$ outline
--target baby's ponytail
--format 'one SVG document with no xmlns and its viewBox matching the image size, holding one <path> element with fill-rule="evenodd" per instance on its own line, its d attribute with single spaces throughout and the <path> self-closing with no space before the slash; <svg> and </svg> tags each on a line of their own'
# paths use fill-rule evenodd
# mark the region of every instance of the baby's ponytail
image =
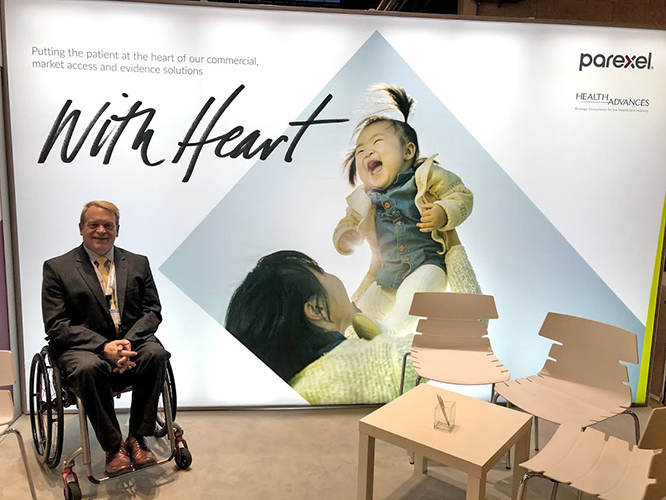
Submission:
<svg viewBox="0 0 666 500">
<path fill-rule="evenodd" d="M 388 104 L 400 112 L 404 119 L 404 123 L 407 124 L 409 116 L 416 104 L 413 98 L 408 95 L 404 89 L 404 88 L 389 84 L 381 84 L 372 88 L 373 92 L 384 92 L 387 94 L 389 99 Z"/>
</svg>

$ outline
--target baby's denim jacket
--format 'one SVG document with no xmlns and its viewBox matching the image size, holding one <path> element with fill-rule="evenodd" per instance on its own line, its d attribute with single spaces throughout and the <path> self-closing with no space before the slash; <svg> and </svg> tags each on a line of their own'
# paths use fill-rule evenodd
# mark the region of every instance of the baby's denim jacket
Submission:
<svg viewBox="0 0 666 500">
<path fill-rule="evenodd" d="M 429 232 L 421 232 L 416 225 L 420 220 L 421 216 L 415 202 L 417 190 L 414 176 L 416 168 L 411 168 L 405 172 L 399 173 L 392 185 L 385 190 L 371 189 L 368 194 L 376 210 L 375 220 L 377 239 L 384 267 L 377 272 L 376 283 L 381 286 L 397 289 L 408 275 L 424 264 L 434 264 L 446 271 L 443 256 L 437 253 L 441 250 L 441 245 L 433 240 Z"/>
</svg>

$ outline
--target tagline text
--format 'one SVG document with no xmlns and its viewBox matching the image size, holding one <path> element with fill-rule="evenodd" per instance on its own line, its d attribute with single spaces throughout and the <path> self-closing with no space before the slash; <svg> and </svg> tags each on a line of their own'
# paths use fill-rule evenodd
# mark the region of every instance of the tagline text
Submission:
<svg viewBox="0 0 666 500">
<path fill-rule="evenodd" d="M 203 76 L 206 69 L 212 66 L 232 66 L 253 68 L 259 65 L 256 56 L 222 55 L 203 55 L 189 54 L 185 52 L 178 53 L 145 51 L 138 50 L 124 51 L 95 48 L 71 47 L 45 47 L 31 46 L 31 64 L 34 69 L 78 72 L 82 73 L 91 72 L 156 75 Z"/>
</svg>

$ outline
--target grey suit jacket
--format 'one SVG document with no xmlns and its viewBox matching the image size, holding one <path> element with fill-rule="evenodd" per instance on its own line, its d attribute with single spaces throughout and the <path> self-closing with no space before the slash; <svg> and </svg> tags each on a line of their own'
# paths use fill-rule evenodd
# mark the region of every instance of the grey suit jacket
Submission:
<svg viewBox="0 0 666 500">
<path fill-rule="evenodd" d="M 47 337 L 52 347 L 58 352 L 73 349 L 101 352 L 106 342 L 120 338 L 129 339 L 133 347 L 152 337 L 161 321 L 161 306 L 147 257 L 114 247 L 114 255 L 118 304 L 121 320 L 120 330 L 117 335 L 105 298 L 89 256 L 82 245 L 65 254 L 46 261 L 43 266 L 42 311 Z"/>
</svg>

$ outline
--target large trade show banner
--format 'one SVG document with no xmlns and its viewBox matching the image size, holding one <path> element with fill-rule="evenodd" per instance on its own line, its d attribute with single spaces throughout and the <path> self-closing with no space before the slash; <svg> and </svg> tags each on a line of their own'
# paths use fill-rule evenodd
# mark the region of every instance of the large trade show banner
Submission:
<svg viewBox="0 0 666 500">
<path fill-rule="evenodd" d="M 495 296 L 499 317 L 488 323 L 493 350 L 515 378 L 538 373 L 552 344 L 537 333 L 549 310 L 617 325 L 636 334 L 640 363 L 628 365 L 632 394 L 644 401 L 652 327 L 653 288 L 666 183 L 666 35 L 663 31 L 324 12 L 127 2 L 56 0 L 4 0 L 23 331 L 26 361 L 45 343 L 40 304 L 42 262 L 80 244 L 79 215 L 84 202 L 101 198 L 118 204 L 122 214 L 117 245 L 149 257 L 163 307 L 163 322 L 157 334 L 171 353 L 181 406 L 257 406 L 380 402 L 397 394 L 403 352 L 409 350 L 415 319 L 407 314 L 414 291 L 478 291 Z M 487 387 L 467 391 L 488 398 Z"/>
</svg>

